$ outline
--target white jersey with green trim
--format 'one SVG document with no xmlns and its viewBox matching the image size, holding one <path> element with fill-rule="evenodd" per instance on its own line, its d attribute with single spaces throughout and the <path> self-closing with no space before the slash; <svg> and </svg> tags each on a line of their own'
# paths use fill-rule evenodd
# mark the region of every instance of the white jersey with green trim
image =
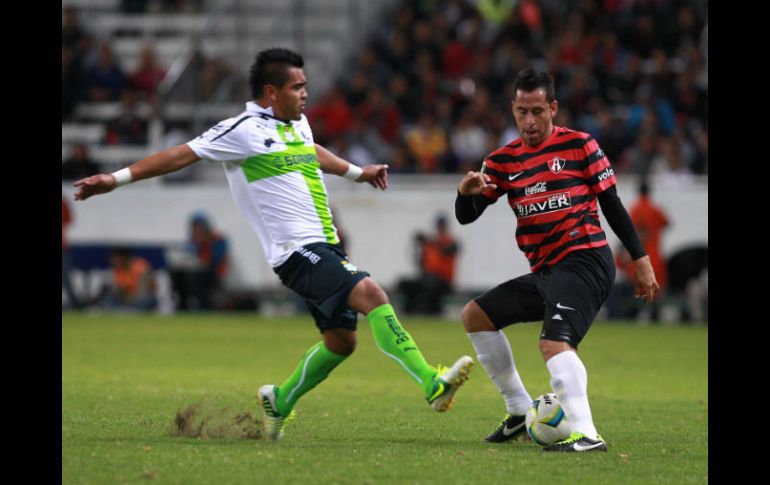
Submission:
<svg viewBox="0 0 770 485">
<path fill-rule="evenodd" d="M 304 115 L 297 121 L 285 122 L 274 118 L 272 108 L 262 108 L 254 102 L 247 102 L 245 111 L 241 115 L 222 121 L 187 144 L 202 159 L 224 163 L 227 179 L 234 201 L 258 235 L 269 264 L 275 267 L 285 262 L 296 249 L 309 243 L 326 242 L 336 245 L 339 241 L 329 208 L 327 195 L 309 123 Z"/>
</svg>

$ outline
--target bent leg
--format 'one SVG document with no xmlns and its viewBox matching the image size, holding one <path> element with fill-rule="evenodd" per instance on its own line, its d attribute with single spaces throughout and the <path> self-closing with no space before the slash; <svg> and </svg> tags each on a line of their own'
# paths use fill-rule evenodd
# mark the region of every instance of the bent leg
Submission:
<svg viewBox="0 0 770 485">
<path fill-rule="evenodd" d="M 374 339 L 381 351 L 400 365 L 422 388 L 425 394 L 429 395 L 433 389 L 436 370 L 427 363 L 423 355 L 409 333 L 401 325 L 393 308 L 390 304 L 386 292 L 372 279 L 368 277 L 361 280 L 351 291 L 348 301 L 349 307 L 367 315 Z"/>
<path fill-rule="evenodd" d="M 323 331 L 323 341 L 317 343 L 308 349 L 293 372 L 276 390 L 276 404 L 280 415 L 287 416 L 294 407 L 298 399 L 328 377 L 329 373 L 352 353 L 356 344 L 356 332 L 341 328 Z"/>
<path fill-rule="evenodd" d="M 473 345 L 479 361 L 487 374 L 501 393 L 504 399 L 507 413 L 515 415 L 524 415 L 531 402 L 531 398 L 527 391 L 515 366 L 510 344 L 505 334 L 494 325 L 487 314 L 473 299 L 464 308 L 461 315 L 467 334 Z"/>
</svg>

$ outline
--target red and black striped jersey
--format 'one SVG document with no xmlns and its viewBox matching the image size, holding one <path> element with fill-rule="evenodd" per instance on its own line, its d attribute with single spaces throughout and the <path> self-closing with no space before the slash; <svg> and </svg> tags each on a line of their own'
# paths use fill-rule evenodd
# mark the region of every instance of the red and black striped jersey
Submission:
<svg viewBox="0 0 770 485">
<path fill-rule="evenodd" d="M 530 148 L 520 138 L 497 150 L 485 158 L 482 171 L 490 176 L 497 189 L 485 191 L 483 195 L 495 202 L 500 196 L 507 195 L 509 204 L 517 217 L 516 242 L 528 259 L 533 272 L 556 263 L 572 251 L 609 245 L 600 225 L 596 195 L 614 185 L 616 178 L 608 160 L 592 136 L 555 125 L 553 133 L 539 145 Z"/>
</svg>

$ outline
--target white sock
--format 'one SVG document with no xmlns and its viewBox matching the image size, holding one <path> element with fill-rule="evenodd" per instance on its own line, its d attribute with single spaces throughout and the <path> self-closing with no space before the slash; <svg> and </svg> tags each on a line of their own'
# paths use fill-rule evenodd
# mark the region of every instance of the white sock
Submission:
<svg viewBox="0 0 770 485">
<path fill-rule="evenodd" d="M 467 333 L 476 351 L 478 359 L 485 371 L 504 397 L 507 413 L 520 415 L 525 414 L 531 402 L 531 397 L 527 392 L 515 367 L 509 342 L 503 331 L 487 331 Z"/>
<path fill-rule="evenodd" d="M 546 365 L 551 375 L 550 383 L 559 400 L 571 427 L 571 431 L 576 431 L 584 434 L 592 439 L 596 439 L 597 431 L 594 425 L 587 395 L 587 372 L 582 362 L 576 353 L 572 351 L 564 351 L 547 360 Z"/>
</svg>

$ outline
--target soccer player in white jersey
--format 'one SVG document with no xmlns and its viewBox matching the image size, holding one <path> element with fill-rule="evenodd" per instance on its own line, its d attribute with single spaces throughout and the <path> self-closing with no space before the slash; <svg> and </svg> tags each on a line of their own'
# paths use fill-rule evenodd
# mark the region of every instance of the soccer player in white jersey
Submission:
<svg viewBox="0 0 770 485">
<path fill-rule="evenodd" d="M 336 229 L 333 225 L 321 172 L 346 177 L 357 182 L 367 182 L 376 188 L 387 189 L 387 165 L 373 164 L 361 168 L 338 157 L 313 141 L 312 131 L 303 113 L 307 96 L 303 57 L 287 49 L 273 48 L 259 53 L 250 71 L 250 84 L 254 101 L 246 103 L 246 110 L 238 116 L 224 120 L 190 142 L 151 155 L 111 174 L 99 174 L 75 182 L 77 201 L 108 192 L 124 184 L 176 171 L 201 159 L 223 163 L 228 183 L 235 202 L 258 236 L 268 261 L 284 285 L 299 293 L 306 300 L 323 340 L 309 348 L 292 374 L 281 385 L 262 385 L 257 394 L 265 416 L 265 434 L 270 439 L 279 439 L 298 399 L 325 379 L 332 370 L 352 354 L 356 345 L 357 312 L 367 315 L 377 346 L 418 383 L 432 409 L 442 412 L 452 408 L 456 391 L 467 378 L 473 362 L 470 356 L 462 356 L 449 368 L 429 365 L 408 332 L 401 326 L 386 293 L 368 274 L 352 265 L 340 247 Z"/>
</svg>

